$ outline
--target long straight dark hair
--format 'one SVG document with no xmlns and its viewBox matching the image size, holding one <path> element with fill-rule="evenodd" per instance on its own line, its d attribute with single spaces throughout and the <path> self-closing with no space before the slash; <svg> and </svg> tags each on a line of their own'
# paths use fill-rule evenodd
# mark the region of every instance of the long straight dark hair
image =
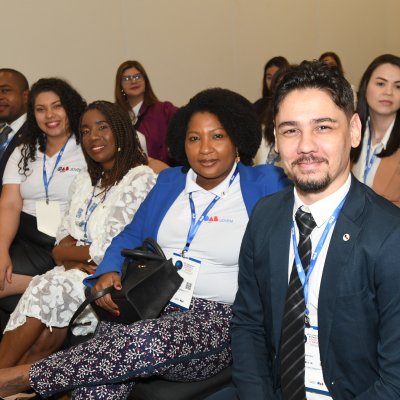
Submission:
<svg viewBox="0 0 400 400">
<path fill-rule="evenodd" d="M 158 99 L 153 90 L 148 76 L 142 64 L 135 60 L 129 60 L 124 62 L 119 66 L 116 74 L 115 83 L 114 96 L 115 94 L 115 101 L 118 105 L 130 113 L 131 107 L 126 97 L 123 93 L 121 79 L 123 74 L 127 69 L 134 68 L 138 70 L 143 76 L 145 83 L 145 89 L 144 93 L 143 102 L 145 105 L 149 106 L 157 102 Z"/>
<path fill-rule="evenodd" d="M 391 64 L 400 68 L 400 57 L 390 54 L 386 54 L 376 57 L 365 71 L 360 81 L 358 97 L 357 112 L 359 114 L 362 126 L 362 139 L 364 136 L 369 116 L 369 108 L 366 97 L 366 90 L 371 77 L 376 68 L 384 64 Z M 381 158 L 391 156 L 400 146 L 400 108 L 397 112 L 394 125 L 391 132 L 386 148 L 376 155 Z M 353 162 L 357 162 L 361 154 L 362 143 L 356 148 L 352 150 L 351 157 Z"/>
</svg>

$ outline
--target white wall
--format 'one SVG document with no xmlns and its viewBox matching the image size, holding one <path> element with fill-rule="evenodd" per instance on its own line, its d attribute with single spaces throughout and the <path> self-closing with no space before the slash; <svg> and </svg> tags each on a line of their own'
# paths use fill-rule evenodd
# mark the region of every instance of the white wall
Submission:
<svg viewBox="0 0 400 400">
<path fill-rule="evenodd" d="M 16 68 L 25 74 L 31 83 L 44 76 L 59 76 L 67 79 L 90 101 L 97 99 L 113 100 L 114 74 L 119 64 L 127 59 L 137 59 L 145 66 L 158 97 L 181 105 L 201 89 L 214 86 L 226 87 L 241 93 L 253 101 L 259 98 L 263 65 L 272 56 L 283 55 L 293 62 L 316 58 L 324 51 L 336 51 L 341 57 L 348 79 L 357 85 L 363 70 L 375 56 L 388 52 L 400 55 L 399 0 L 302 0 L 146 0 L 0 0 L 0 66 Z"/>
</svg>

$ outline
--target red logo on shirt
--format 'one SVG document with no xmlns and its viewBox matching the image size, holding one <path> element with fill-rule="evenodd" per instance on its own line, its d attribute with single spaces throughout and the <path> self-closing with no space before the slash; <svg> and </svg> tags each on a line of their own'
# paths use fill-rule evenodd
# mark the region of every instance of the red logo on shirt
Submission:
<svg viewBox="0 0 400 400">
<path fill-rule="evenodd" d="M 227 218 L 222 218 L 215 215 L 216 216 L 206 216 L 204 220 L 204 221 L 209 222 L 217 222 L 228 223 L 232 223 L 234 222 L 233 219 Z"/>
<path fill-rule="evenodd" d="M 81 168 L 65 166 L 61 166 L 59 167 L 58 167 L 57 171 L 60 172 L 70 172 L 68 171 L 73 172 L 80 172 L 81 170 Z"/>
</svg>

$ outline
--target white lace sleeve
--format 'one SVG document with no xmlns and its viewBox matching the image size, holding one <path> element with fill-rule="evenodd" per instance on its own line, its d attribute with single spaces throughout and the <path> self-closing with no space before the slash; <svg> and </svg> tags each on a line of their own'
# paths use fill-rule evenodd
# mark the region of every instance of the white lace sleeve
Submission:
<svg viewBox="0 0 400 400">
<path fill-rule="evenodd" d="M 79 173 L 74 179 L 70 186 L 69 191 L 69 199 L 67 208 L 61 220 L 61 224 L 58 228 L 56 235 L 56 240 L 55 245 L 58 245 L 61 240 L 67 236 L 71 234 L 71 224 L 73 221 L 71 214 L 71 204 L 73 196 L 78 193 L 79 184 L 79 180 L 82 180 L 82 173 Z"/>
<path fill-rule="evenodd" d="M 109 192 L 104 203 L 98 206 L 94 212 L 89 225 L 90 234 L 92 241 L 90 248 L 90 255 L 96 264 L 101 262 L 105 252 L 114 237 L 123 230 L 124 227 L 131 222 L 135 213 L 147 195 L 154 185 L 156 180 L 156 176 L 152 170 L 146 166 L 140 166 L 130 170 L 120 183 Z"/>
</svg>

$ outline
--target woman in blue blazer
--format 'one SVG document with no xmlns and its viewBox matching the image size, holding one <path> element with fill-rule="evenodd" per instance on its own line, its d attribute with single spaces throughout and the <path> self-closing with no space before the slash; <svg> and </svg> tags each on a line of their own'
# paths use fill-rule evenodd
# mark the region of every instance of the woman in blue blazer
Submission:
<svg viewBox="0 0 400 400">
<path fill-rule="evenodd" d="M 175 381 L 193 381 L 206 379 L 219 372 L 231 362 L 229 331 L 232 304 L 237 290 L 238 258 L 241 241 L 251 212 L 258 199 L 282 189 L 288 183 L 281 169 L 268 165 L 251 167 L 252 159 L 261 141 L 261 131 L 253 106 L 243 97 L 225 89 L 209 89 L 198 94 L 174 116 L 168 131 L 168 143 L 171 153 L 183 166 L 166 170 L 160 174 L 156 184 L 140 208 L 131 224 L 113 240 L 96 272 L 84 282 L 95 292 L 113 284 L 116 289 L 121 288 L 120 273 L 123 259 L 120 254 L 121 248 L 140 246 L 144 238 L 151 236 L 157 240 L 167 257 L 182 261 L 191 274 L 184 291 L 178 291 L 157 319 L 140 321 L 130 325 L 102 322 L 92 340 L 65 351 L 57 353 L 35 364 L 17 367 L 19 371 L 14 370 L 0 373 L 0 395 L 7 395 L 7 373 L 22 375 L 35 391 L 46 397 L 66 389 L 73 390 L 73 399 L 102 398 L 127 398 L 134 385 L 135 378 L 156 375 Z M 110 295 L 98 299 L 98 304 L 118 317 L 119 312 Z"/>
</svg>

